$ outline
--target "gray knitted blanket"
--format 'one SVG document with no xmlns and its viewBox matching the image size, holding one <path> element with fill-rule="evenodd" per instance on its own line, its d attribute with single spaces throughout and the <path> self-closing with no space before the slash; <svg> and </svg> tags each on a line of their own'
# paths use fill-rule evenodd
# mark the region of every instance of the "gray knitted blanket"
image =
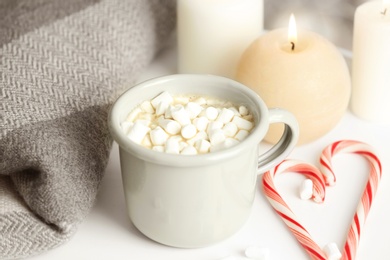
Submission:
<svg viewBox="0 0 390 260">
<path fill-rule="evenodd" d="M 92 207 L 107 163 L 112 142 L 106 124 L 109 105 L 124 90 L 123 86 L 130 86 L 151 60 L 175 25 L 175 0 L 0 0 L 0 259 L 20 258 L 34 255 L 58 246 L 68 240 L 75 232 L 79 223 L 84 219 Z"/>
</svg>

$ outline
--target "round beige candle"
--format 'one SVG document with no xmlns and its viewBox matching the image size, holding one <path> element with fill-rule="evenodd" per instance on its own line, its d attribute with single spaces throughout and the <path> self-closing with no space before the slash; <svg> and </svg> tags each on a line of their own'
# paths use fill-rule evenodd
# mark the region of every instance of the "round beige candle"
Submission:
<svg viewBox="0 0 390 260">
<path fill-rule="evenodd" d="M 335 127 L 344 114 L 348 106 L 351 87 L 351 83 L 349 71 L 345 61 L 337 48 L 331 43 L 320 35 L 307 31 L 300 31 L 296 34 L 288 37 L 288 29 L 277 29 L 261 36 L 250 45 L 243 54 L 239 63 L 236 79 L 257 92 L 263 99 L 268 107 L 280 107 L 288 110 L 296 116 L 300 127 L 300 138 L 298 144 L 304 144 L 315 140 L 324 135 Z M 265 140 L 272 143 L 277 142 L 283 131 L 282 125 L 273 125 L 269 130 Z"/>
</svg>

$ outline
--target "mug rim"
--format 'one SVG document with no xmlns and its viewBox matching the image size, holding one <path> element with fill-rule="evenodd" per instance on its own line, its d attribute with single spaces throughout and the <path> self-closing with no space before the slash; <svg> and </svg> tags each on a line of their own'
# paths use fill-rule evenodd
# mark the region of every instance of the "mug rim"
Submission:
<svg viewBox="0 0 390 260">
<path fill-rule="evenodd" d="M 113 103 L 109 112 L 108 121 L 109 130 L 113 138 L 117 143 L 120 148 L 146 161 L 158 164 L 180 167 L 184 167 L 203 166 L 231 158 L 239 154 L 250 146 L 259 144 L 267 132 L 270 124 L 268 118 L 269 113 L 268 108 L 258 94 L 246 86 L 239 82 L 232 79 L 220 76 L 208 74 L 174 74 L 170 75 L 152 78 L 137 84 L 123 92 Z M 121 108 L 120 105 L 126 100 L 128 96 L 136 94 L 138 92 L 162 82 L 166 83 L 179 80 L 200 81 L 204 80 L 214 82 L 217 84 L 225 84 L 238 90 L 244 94 L 244 96 L 254 103 L 259 115 L 255 126 L 247 137 L 234 146 L 216 151 L 203 154 L 190 155 L 172 154 L 152 150 L 147 148 L 128 139 L 120 127 L 120 123 L 117 114 Z M 137 104 L 128 105 L 135 109 Z M 140 100 L 138 104 L 141 104 L 144 100 Z"/>
</svg>

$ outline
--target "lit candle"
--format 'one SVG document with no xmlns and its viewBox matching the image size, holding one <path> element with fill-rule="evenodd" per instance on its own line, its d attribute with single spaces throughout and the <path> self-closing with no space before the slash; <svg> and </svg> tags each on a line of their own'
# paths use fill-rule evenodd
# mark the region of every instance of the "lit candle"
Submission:
<svg viewBox="0 0 390 260">
<path fill-rule="evenodd" d="M 236 79 L 256 91 L 263 99 L 268 107 L 280 107 L 288 110 L 296 116 L 300 127 L 300 138 L 298 144 L 310 142 L 322 136 L 334 128 L 344 114 L 348 106 L 350 91 L 350 75 L 345 61 L 337 48 L 327 40 L 321 36 L 312 32 L 300 30 L 296 32 L 295 20 L 292 16 L 290 20 L 290 34 L 286 28 L 275 30 L 261 36 L 252 43 L 244 53 L 238 66 Z M 265 140 L 273 143 L 278 140 L 284 128 L 280 125 L 271 127 Z"/>
<path fill-rule="evenodd" d="M 390 109 L 390 6 L 389 1 L 376 1 L 372 2 L 368 2 L 358 7 L 355 13 L 354 24 L 353 54 L 352 65 L 352 87 L 351 109 L 358 116 L 367 120 L 379 123 L 390 124 L 390 117 L 389 113 Z"/>
<path fill-rule="evenodd" d="M 238 61 L 242 53 L 248 45 L 262 33 L 263 27 L 263 0 L 210 0 L 206 1 L 198 0 L 178 0 L 178 20 L 177 24 L 178 46 L 178 69 L 179 73 L 199 73 L 214 74 L 233 78 L 235 73 Z"/>
</svg>

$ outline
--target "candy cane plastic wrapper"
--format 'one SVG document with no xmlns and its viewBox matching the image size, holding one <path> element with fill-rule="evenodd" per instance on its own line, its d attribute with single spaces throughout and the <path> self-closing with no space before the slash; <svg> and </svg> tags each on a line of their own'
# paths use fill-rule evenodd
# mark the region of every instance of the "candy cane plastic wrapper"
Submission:
<svg viewBox="0 0 390 260">
<path fill-rule="evenodd" d="M 359 242 L 361 230 L 367 216 L 379 184 L 382 173 L 382 167 L 380 161 L 377 156 L 373 151 L 372 147 L 367 144 L 356 141 L 348 140 L 343 140 L 331 144 L 324 149 L 320 158 L 320 165 L 322 173 L 313 166 L 309 164 L 291 160 L 284 161 L 272 170 L 263 174 L 263 186 L 266 197 L 277 212 L 313 260 L 323 260 L 327 259 L 325 254 L 321 249 L 313 240 L 302 224 L 300 224 L 295 215 L 288 206 L 276 190 L 274 184 L 274 177 L 283 172 L 295 172 L 304 174 L 313 181 L 314 187 L 312 199 L 317 202 L 322 202 L 325 198 L 325 185 L 334 185 L 336 180 L 331 161 L 334 156 L 339 153 L 353 153 L 361 155 L 367 159 L 370 167 L 370 171 L 366 187 L 360 200 L 349 231 L 342 255 L 342 260 L 351 260 L 355 259 L 357 248 Z"/>
<path fill-rule="evenodd" d="M 378 157 L 374 152 L 371 146 L 361 142 L 350 140 L 342 140 L 334 143 L 325 148 L 322 153 L 320 160 L 320 166 L 321 170 L 325 176 L 326 184 L 329 185 L 334 185 L 336 180 L 334 172 L 332 168 L 331 160 L 337 153 L 354 153 L 363 156 L 369 163 L 370 171 L 367 183 L 362 196 L 360 200 L 352 221 L 344 248 L 342 259 L 345 260 L 351 260 L 355 259 L 358 244 L 360 239 L 361 229 L 367 217 L 373 200 L 377 190 L 382 173 L 382 168 L 381 163 Z"/>
<path fill-rule="evenodd" d="M 313 259 L 319 259 L 326 260 L 326 255 L 321 249 L 313 240 L 311 236 L 305 228 L 300 223 L 297 217 L 276 190 L 274 183 L 274 178 L 278 175 L 285 172 L 293 172 L 305 175 L 305 176 L 313 181 L 313 196 L 312 198 L 315 202 L 320 203 L 324 201 L 325 197 L 325 183 L 321 172 L 314 166 L 300 161 L 292 160 L 285 160 L 273 169 L 263 174 L 263 188 L 266 196 L 272 206 L 307 252 L 311 257 Z"/>
</svg>

